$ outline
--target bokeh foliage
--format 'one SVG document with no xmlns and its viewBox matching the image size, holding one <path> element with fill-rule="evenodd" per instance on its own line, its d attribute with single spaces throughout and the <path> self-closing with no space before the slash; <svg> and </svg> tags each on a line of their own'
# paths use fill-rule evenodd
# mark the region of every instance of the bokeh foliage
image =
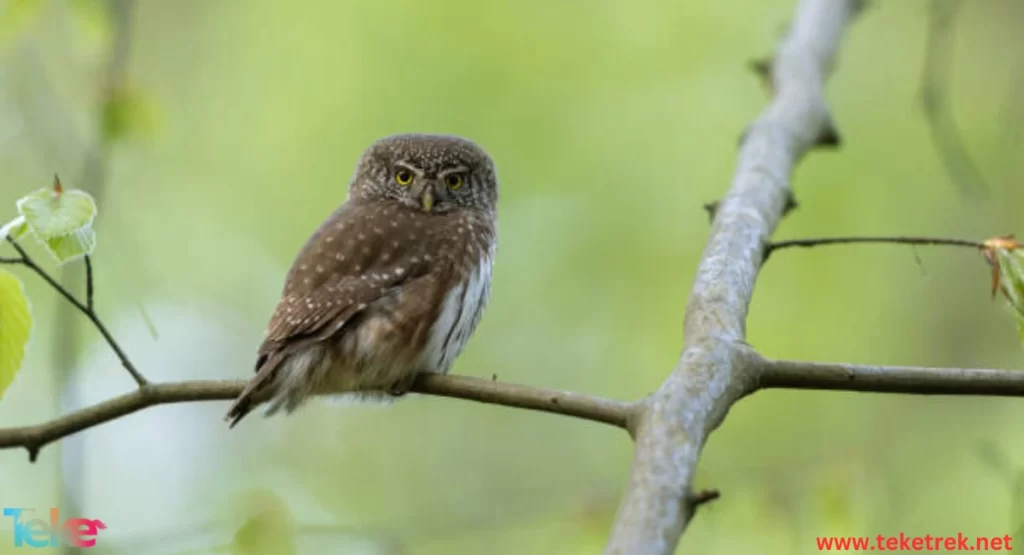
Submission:
<svg viewBox="0 0 1024 555">
<path fill-rule="evenodd" d="M 629 399 L 651 392 L 675 364 L 689 283 L 708 230 L 701 204 L 722 196 L 733 173 L 736 138 L 766 100 L 745 61 L 772 51 L 792 9 L 791 1 L 740 2 L 473 2 L 469 0 L 140 2 L 125 89 L 112 89 L 102 78 L 114 31 L 94 2 L 10 1 L 0 19 L 0 184 L 0 206 L 7 206 L 58 171 L 73 187 L 92 137 L 113 133 L 96 265 L 99 309 L 143 371 L 158 379 L 245 377 L 291 255 L 342 198 L 357 155 L 373 138 L 400 131 L 457 132 L 477 140 L 495 156 L 502 181 L 500 241 L 492 305 L 455 371 Z M 245 523 L 271 514 L 282 536 L 298 535 L 298 552 L 404 553 L 594 553 L 602 546 L 628 469 L 631 443 L 619 432 L 587 423 L 442 399 L 415 398 L 386 409 L 318 405 L 288 419 L 254 420 L 229 433 L 220 423 L 221 405 L 158 408 L 84 435 L 84 483 L 70 485 L 87 515 L 108 522 L 106 549 L 126 553 L 206 552 L 245 548 Z M 1018 426 L 1024 407 L 1016 401 L 772 391 L 742 401 L 707 445 L 699 483 L 721 489 L 724 497 L 703 511 L 684 536 L 683 550 L 718 553 L 813 553 L 815 535 L 953 533 L 1000 535 L 1018 529 L 1013 488 L 987 465 L 978 445 L 993 445 L 1012 469 L 1024 462 Z M 949 97 L 966 142 L 995 188 L 989 200 L 967 201 L 942 171 L 917 102 L 927 2 L 874 2 L 845 39 L 828 95 L 845 144 L 839 151 L 812 153 L 793 180 L 801 207 L 784 221 L 780 237 L 905 233 L 980 238 L 1020 230 L 1022 155 L 1013 74 L 1019 64 L 1021 3 L 980 0 L 961 10 Z M 875 363 L 1022 368 L 1018 337 L 987 288 L 988 272 L 975 253 L 881 247 L 841 247 L 775 254 L 759 280 L 748 327 L 750 341 L 768 356 Z M 49 363 L 51 341 L 33 341 L 25 367 L 0 404 L 0 424 L 36 423 L 65 409 Z M 62 450 L 50 447 L 32 467 L 18 450 L 0 452 L 0 504 L 50 507 L 60 498 Z M 111 355 L 90 334 L 76 386 L 96 401 L 131 386 Z M 253 489 L 273 492 L 288 510 L 264 497 L 267 511 L 240 509 Z M 37 315 L 51 313 L 53 294 L 28 280 Z M 140 304 L 160 333 L 147 332 Z"/>
</svg>

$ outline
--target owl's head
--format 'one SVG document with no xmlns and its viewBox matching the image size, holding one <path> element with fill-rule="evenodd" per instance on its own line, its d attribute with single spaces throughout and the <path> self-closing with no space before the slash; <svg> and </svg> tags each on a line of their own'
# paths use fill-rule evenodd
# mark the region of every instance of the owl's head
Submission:
<svg viewBox="0 0 1024 555">
<path fill-rule="evenodd" d="M 350 186 L 350 198 L 360 201 L 389 200 L 426 212 L 441 213 L 460 208 L 494 212 L 497 200 L 498 186 L 494 165 L 488 154 L 473 142 L 456 136 L 417 134 L 404 134 L 386 137 L 375 142 L 363 153 Z"/>
</svg>

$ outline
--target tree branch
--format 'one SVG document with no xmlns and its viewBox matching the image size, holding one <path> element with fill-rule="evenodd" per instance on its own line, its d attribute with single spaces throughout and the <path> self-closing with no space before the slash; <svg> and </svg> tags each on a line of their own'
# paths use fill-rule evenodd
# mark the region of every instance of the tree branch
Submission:
<svg viewBox="0 0 1024 555">
<path fill-rule="evenodd" d="M 822 246 L 852 244 L 898 244 L 914 246 L 947 246 L 972 248 L 983 252 L 991 246 L 984 241 L 953 238 L 905 236 L 852 236 L 850 237 L 831 237 L 796 239 L 770 242 L 766 245 L 762 265 L 766 262 L 775 251 L 790 248 L 810 248 Z"/>
<path fill-rule="evenodd" d="M 839 363 L 821 363 L 781 360 L 764 360 L 761 373 L 760 388 L 784 388 L 933 395 L 973 395 L 1015 397 L 1024 396 L 1024 371 L 989 369 L 966 369 L 863 365 Z"/>
<path fill-rule="evenodd" d="M 677 366 L 660 389 L 647 399 L 637 421 L 635 455 L 628 483 L 605 554 L 662 555 L 672 554 L 696 507 L 692 485 L 700 452 L 709 434 L 722 421 L 732 404 L 755 389 L 762 366 L 759 358 L 744 341 L 746 313 L 765 247 L 787 204 L 789 176 L 800 157 L 827 137 L 837 136 L 823 96 L 823 82 L 831 67 L 841 34 L 861 3 L 853 0 L 802 0 L 797 7 L 795 18 L 771 66 L 774 100 L 748 128 L 738 154 L 738 166 L 730 191 L 718 207 L 711 234 L 698 269 L 684 321 L 685 347 Z"/>
<path fill-rule="evenodd" d="M 131 392 L 59 417 L 46 423 L 23 427 L 0 429 L 0 448 L 24 447 L 28 450 L 31 461 L 35 461 L 41 448 L 59 439 L 151 406 L 194 401 L 233 400 L 240 394 L 247 382 L 243 380 L 196 380 L 179 382 L 146 384 Z M 629 403 L 567 392 L 499 382 L 474 377 L 433 374 L 420 374 L 411 391 L 417 393 L 461 399 L 570 416 L 613 425 L 625 429 L 637 405 Z"/>
<path fill-rule="evenodd" d="M 966 247 L 984 251 L 989 246 L 983 241 L 953 238 L 902 236 L 855 236 L 851 237 L 831 237 L 798 239 L 770 242 L 766 249 L 765 258 L 777 250 L 796 247 L 807 248 L 829 245 L 844 244 L 899 244 L 919 246 L 947 246 Z"/>
<path fill-rule="evenodd" d="M 612 425 L 629 431 L 629 422 L 640 403 L 611 400 L 588 395 L 495 381 L 465 376 L 443 375 L 428 373 L 420 373 L 411 391 L 423 394 L 469 400 L 485 403 L 570 416 Z"/>
</svg>

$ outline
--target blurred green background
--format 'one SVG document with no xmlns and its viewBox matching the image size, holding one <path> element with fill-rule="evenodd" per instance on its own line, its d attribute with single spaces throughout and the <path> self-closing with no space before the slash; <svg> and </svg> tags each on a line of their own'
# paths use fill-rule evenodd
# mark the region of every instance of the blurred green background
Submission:
<svg viewBox="0 0 1024 555">
<path fill-rule="evenodd" d="M 246 377 L 293 253 L 343 198 L 357 156 L 375 138 L 398 132 L 441 132 L 470 136 L 493 154 L 501 176 L 500 244 L 491 306 L 454 372 L 630 400 L 656 390 L 680 354 L 682 310 L 709 225 L 701 205 L 722 196 L 732 177 L 738 136 L 767 100 L 746 62 L 773 52 L 795 5 L 792 0 L 692 2 L 419 1 L 141 0 L 131 14 L 128 39 L 104 2 L 9 0 L 0 3 L 0 184 L 0 221 L 14 216 L 14 200 L 60 174 L 66 186 L 88 188 L 98 197 L 97 308 L 143 372 L 155 380 Z M 23 450 L 0 451 L 0 505 L 63 509 L 108 523 L 93 553 L 583 554 L 601 551 L 627 475 L 633 446 L 621 431 L 582 421 L 446 399 L 415 397 L 386 409 L 316 403 L 290 418 L 254 419 L 230 432 L 220 419 L 227 402 L 151 408 L 46 448 L 33 466 Z M 1024 521 L 1024 494 L 1015 494 L 1014 475 L 1024 467 L 1023 404 L 1016 400 L 769 391 L 739 403 L 705 449 L 697 486 L 720 488 L 724 497 L 702 511 L 683 537 L 680 552 L 814 554 L 816 535 L 1011 535 Z M 844 38 L 828 97 L 845 144 L 836 152 L 812 152 L 793 177 L 800 208 L 786 219 L 777 236 L 912 234 L 980 238 L 1021 230 L 1023 3 L 983 0 L 966 3 L 956 22 L 949 99 L 967 145 L 993 188 L 985 199 L 971 201 L 950 181 L 930 141 L 918 99 L 928 2 L 874 2 Z M 750 342 L 770 357 L 868 363 L 1024 368 L 1024 357 L 1010 315 L 989 297 L 987 265 L 972 251 L 863 246 L 777 253 L 759 279 L 748 326 Z M 0 426 L 27 425 L 130 389 L 132 383 L 90 327 L 69 335 L 53 292 L 23 271 L 38 323 L 25 366 L 0 403 Z M 116 44 L 125 62 L 113 89 L 106 80 Z M 0 519 L 0 553 L 12 553 L 9 521 Z"/>
</svg>

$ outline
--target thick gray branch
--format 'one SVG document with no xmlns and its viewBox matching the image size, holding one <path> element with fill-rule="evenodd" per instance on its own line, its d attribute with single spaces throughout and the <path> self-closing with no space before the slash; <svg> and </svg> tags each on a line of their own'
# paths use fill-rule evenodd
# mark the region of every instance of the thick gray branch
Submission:
<svg viewBox="0 0 1024 555">
<path fill-rule="evenodd" d="M 804 0 L 799 3 L 794 20 L 772 64 L 773 101 L 748 128 L 738 156 L 738 166 L 730 191 L 720 204 L 695 280 L 684 321 L 685 347 L 678 364 L 663 386 L 648 399 L 637 421 L 635 454 L 626 493 L 619 509 L 605 554 L 662 555 L 673 553 L 694 511 L 692 484 L 700 452 L 709 433 L 720 424 L 730 406 L 757 386 L 762 360 L 744 343 L 746 312 L 766 244 L 782 216 L 789 196 L 789 178 L 796 163 L 812 146 L 837 136 L 823 96 L 823 81 L 830 70 L 841 34 L 860 3 L 853 0 Z"/>
</svg>

